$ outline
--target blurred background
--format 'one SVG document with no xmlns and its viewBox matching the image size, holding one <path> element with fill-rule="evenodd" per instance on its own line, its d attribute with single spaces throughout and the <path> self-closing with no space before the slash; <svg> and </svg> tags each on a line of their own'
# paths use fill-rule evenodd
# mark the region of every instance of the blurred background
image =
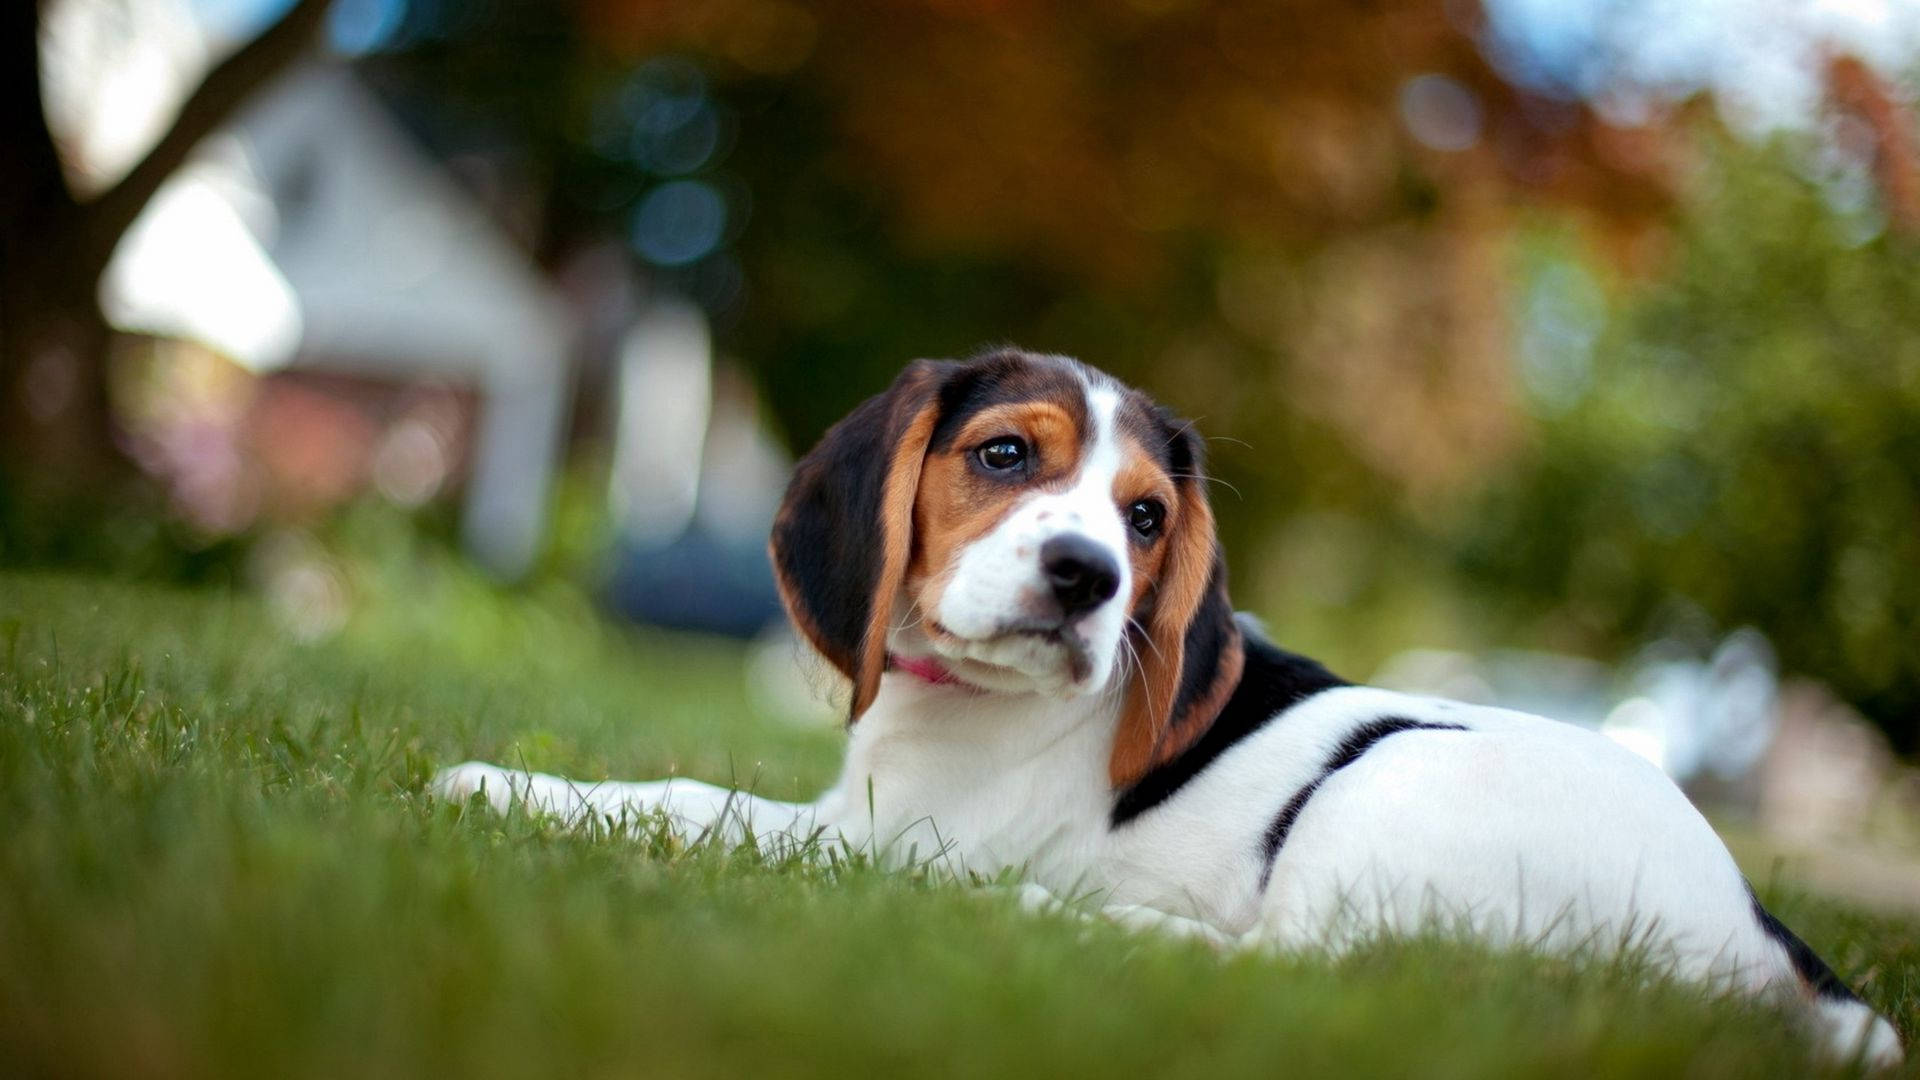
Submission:
<svg viewBox="0 0 1920 1080">
<path fill-rule="evenodd" d="M 791 458 L 907 361 L 1005 342 L 1078 356 L 1147 388 L 1207 433 L 1237 604 L 1349 677 L 1528 708 L 1604 729 L 1773 841 L 1817 846 L 1855 893 L 1920 893 L 1920 564 L 1920 3 L 1915 0 L 1234 0 L 914 0 L 891 4 L 759 0 L 20 0 L 0 19 L 0 561 L 256 589 L 302 639 L 341 634 L 363 609 L 438 588 L 588 596 L 603 617 L 757 641 L 770 709 L 818 717 L 790 666 L 762 544 Z"/>
</svg>

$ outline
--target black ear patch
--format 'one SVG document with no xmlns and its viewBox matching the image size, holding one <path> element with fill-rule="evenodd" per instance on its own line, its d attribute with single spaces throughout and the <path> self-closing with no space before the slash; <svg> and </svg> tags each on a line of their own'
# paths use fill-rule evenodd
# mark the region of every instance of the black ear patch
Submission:
<svg viewBox="0 0 1920 1080">
<path fill-rule="evenodd" d="M 1171 712 L 1169 728 L 1177 732 L 1199 718 L 1192 715 L 1195 708 L 1204 708 L 1209 702 L 1217 707 L 1221 679 L 1238 677 L 1230 658 L 1241 646 L 1241 635 L 1234 617 L 1227 587 L 1227 574 L 1224 556 L 1216 542 L 1211 573 L 1201 603 L 1185 633 L 1181 673 Z"/>
<path fill-rule="evenodd" d="M 856 717 L 870 703 L 884 659 L 885 621 L 901 583 L 911 542 L 911 509 L 920 466 L 931 431 L 939 387 L 958 364 L 916 360 L 883 393 L 866 401 L 833 427 L 797 465 L 772 531 L 770 547 L 782 598 L 795 625 L 829 661 L 855 684 L 852 713 Z"/>
</svg>

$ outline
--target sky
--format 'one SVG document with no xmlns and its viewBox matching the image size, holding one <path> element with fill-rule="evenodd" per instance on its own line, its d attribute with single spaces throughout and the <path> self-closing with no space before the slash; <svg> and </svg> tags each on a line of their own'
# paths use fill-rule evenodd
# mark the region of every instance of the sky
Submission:
<svg viewBox="0 0 1920 1080">
<path fill-rule="evenodd" d="M 1730 126 L 1747 136 L 1811 125 L 1819 113 L 1821 61 L 1826 50 L 1852 53 L 1890 77 L 1911 73 L 1920 55 L 1920 0 L 1486 0 L 1492 28 L 1489 56 L 1509 80 L 1537 89 L 1592 101 L 1608 119 L 1627 124 L 1645 116 L 1650 105 L 1709 90 Z"/>
</svg>

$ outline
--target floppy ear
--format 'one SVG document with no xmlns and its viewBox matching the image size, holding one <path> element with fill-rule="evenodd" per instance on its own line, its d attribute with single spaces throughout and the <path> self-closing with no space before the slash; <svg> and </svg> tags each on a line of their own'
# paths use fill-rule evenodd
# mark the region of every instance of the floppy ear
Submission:
<svg viewBox="0 0 1920 1080">
<path fill-rule="evenodd" d="M 873 701 L 884 665 L 888 625 L 906 574 L 912 542 L 912 513 L 922 464 L 937 414 L 938 390 L 951 364 L 917 360 L 883 393 L 868 400 L 834 426 L 797 465 L 772 530 L 770 548 L 781 598 L 793 623 L 853 685 L 849 722 L 857 719 Z"/>
<path fill-rule="evenodd" d="M 1184 424 L 1169 433 L 1169 447 L 1180 503 L 1160 576 L 1146 600 L 1150 608 L 1132 631 L 1139 663 L 1131 683 L 1109 766 L 1110 779 L 1116 790 L 1131 786 L 1154 768 L 1177 757 L 1209 728 L 1238 684 L 1244 665 L 1244 645 L 1228 596 L 1226 570 L 1205 488 L 1200 443 Z"/>
</svg>

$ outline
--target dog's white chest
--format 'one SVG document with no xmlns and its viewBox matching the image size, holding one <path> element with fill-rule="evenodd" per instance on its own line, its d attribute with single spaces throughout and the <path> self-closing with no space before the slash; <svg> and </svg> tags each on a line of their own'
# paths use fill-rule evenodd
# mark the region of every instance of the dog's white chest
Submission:
<svg viewBox="0 0 1920 1080">
<path fill-rule="evenodd" d="M 822 806 L 847 837 L 866 842 L 893 862 L 913 862 L 938 856 L 951 869 L 989 876 L 1014 867 L 1050 885 L 1081 883 L 1105 840 L 1106 809 L 1112 794 L 1102 765 L 1113 722 L 1111 705 L 1046 697 L 979 699 L 960 689 L 920 685 L 904 675 L 888 675 L 873 709 L 854 729 L 843 776 Z"/>
</svg>

